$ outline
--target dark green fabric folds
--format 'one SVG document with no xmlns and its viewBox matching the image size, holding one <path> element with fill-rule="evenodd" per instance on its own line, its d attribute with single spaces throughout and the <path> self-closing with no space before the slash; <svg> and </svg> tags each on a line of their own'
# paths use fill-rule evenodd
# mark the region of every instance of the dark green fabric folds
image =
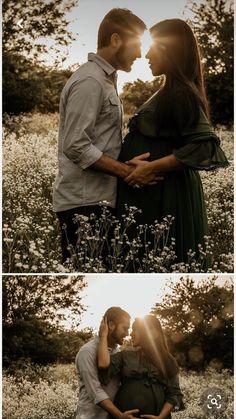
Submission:
<svg viewBox="0 0 236 419">
<path fill-rule="evenodd" d="M 136 409 L 140 410 L 139 414 L 147 414 L 158 415 L 160 412 L 165 402 L 172 403 L 176 410 L 181 409 L 183 405 L 182 400 L 182 394 L 180 390 L 178 376 L 173 377 L 170 383 L 164 383 L 161 379 L 156 367 L 150 363 L 140 350 L 125 350 L 111 356 L 111 362 L 108 369 L 99 371 L 99 376 L 100 380 L 103 384 L 107 384 L 113 377 L 119 374 L 121 382 L 120 387 L 115 397 L 114 404 L 123 412 L 127 410 Z M 171 415 L 167 417 L 170 419 Z"/>
<path fill-rule="evenodd" d="M 137 207 L 142 210 L 142 214 L 137 216 L 137 224 L 152 224 L 156 221 L 160 222 L 168 215 L 174 217 L 174 221 L 171 227 L 169 237 L 175 238 L 176 242 L 175 250 L 177 257 L 176 262 L 189 262 L 188 252 L 190 248 L 198 257 L 199 243 L 204 248 L 204 236 L 208 234 L 206 209 L 202 185 L 198 170 L 210 170 L 227 166 L 228 162 L 220 146 L 220 141 L 214 132 L 203 112 L 201 111 L 198 125 L 193 129 L 189 128 L 180 133 L 174 133 L 169 130 L 163 130 L 158 132 L 156 124 L 156 108 L 155 95 L 144 104 L 136 115 L 129 121 L 129 131 L 124 140 L 119 160 L 125 162 L 142 153 L 150 152 L 150 161 L 155 160 L 173 154 L 184 165 L 183 169 L 170 172 L 164 174 L 164 180 L 159 182 L 154 186 L 148 186 L 141 189 L 135 189 L 129 186 L 122 179 L 118 183 L 117 214 L 122 221 L 122 216 L 125 212 L 125 205 Z M 136 227 L 132 226 L 129 233 L 131 240 L 137 233 Z M 144 253 L 140 252 L 140 262 Z"/>
</svg>

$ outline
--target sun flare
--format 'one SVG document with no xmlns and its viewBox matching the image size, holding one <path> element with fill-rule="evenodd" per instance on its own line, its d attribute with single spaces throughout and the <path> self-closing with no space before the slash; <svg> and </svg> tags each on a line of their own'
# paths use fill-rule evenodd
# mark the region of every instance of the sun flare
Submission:
<svg viewBox="0 0 236 419">
<path fill-rule="evenodd" d="M 142 57 L 144 57 L 147 53 L 150 47 L 153 42 L 153 40 L 151 36 L 149 31 L 145 31 L 142 37 L 141 36 L 141 41 Z"/>
</svg>

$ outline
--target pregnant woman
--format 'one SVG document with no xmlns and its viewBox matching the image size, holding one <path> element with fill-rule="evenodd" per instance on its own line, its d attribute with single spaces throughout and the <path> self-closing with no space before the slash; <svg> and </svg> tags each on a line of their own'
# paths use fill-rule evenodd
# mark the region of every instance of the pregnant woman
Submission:
<svg viewBox="0 0 236 419">
<path fill-rule="evenodd" d="M 119 159 L 132 165 L 136 168 L 124 181 L 120 181 L 118 189 L 117 212 L 120 219 L 125 212 L 125 205 L 134 206 L 142 210 L 137 219 L 137 224 L 153 224 L 156 220 L 160 222 L 167 215 L 174 217 L 169 236 L 176 239 L 176 253 L 178 262 L 188 262 L 187 252 L 191 249 L 198 255 L 198 244 L 204 245 L 204 236 L 208 234 L 207 217 L 201 180 L 198 171 L 203 170 L 209 170 L 228 165 L 227 159 L 220 147 L 220 142 L 209 123 L 209 114 L 202 72 L 199 49 L 194 35 L 189 25 L 180 19 L 163 20 L 150 29 L 153 42 L 146 56 L 149 61 L 153 76 L 163 75 L 163 83 L 158 91 L 145 103 L 141 106 L 137 113 L 129 122 L 129 132 L 125 138 Z M 150 153 L 149 162 L 134 157 L 146 153 Z M 156 184 L 149 187 L 148 183 L 154 180 L 156 175 Z M 135 235 L 134 228 L 130 232 L 131 237 Z"/>
<path fill-rule="evenodd" d="M 106 319 L 102 321 L 99 333 L 98 358 L 99 378 L 103 384 L 108 384 L 113 377 L 118 375 L 121 383 L 120 387 L 115 397 L 114 404 L 122 411 L 139 409 L 135 417 L 158 419 L 171 419 L 171 410 L 183 408 L 182 398 L 182 394 L 179 387 L 178 372 L 178 366 L 173 356 L 169 353 L 167 345 L 160 323 L 156 317 L 151 315 L 146 315 L 143 319 L 137 318 L 134 322 L 132 328 L 132 342 L 135 349 L 125 350 L 110 356 L 108 349 L 107 339 L 108 329 Z"/>
</svg>

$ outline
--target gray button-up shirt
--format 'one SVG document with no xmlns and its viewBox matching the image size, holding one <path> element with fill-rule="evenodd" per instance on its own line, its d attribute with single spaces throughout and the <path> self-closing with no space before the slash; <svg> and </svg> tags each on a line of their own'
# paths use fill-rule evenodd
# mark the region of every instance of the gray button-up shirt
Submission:
<svg viewBox="0 0 236 419">
<path fill-rule="evenodd" d="M 105 154 L 117 160 L 121 148 L 122 134 L 122 120 L 123 112 L 122 105 L 118 96 L 116 86 L 116 73 L 114 68 L 102 58 L 96 54 L 90 53 L 88 57 L 88 62 L 79 67 L 67 82 L 62 91 L 60 103 L 59 151 L 59 172 L 54 183 L 53 200 L 53 205 L 56 212 L 74 208 L 78 206 L 95 205 L 107 200 L 111 207 L 115 207 L 117 182 L 116 177 L 92 169 L 89 167 Z"/>
<path fill-rule="evenodd" d="M 97 363 L 97 350 L 99 338 L 97 337 L 85 344 L 79 351 L 76 357 L 76 366 L 78 375 L 79 387 L 79 401 L 76 415 L 76 419 L 108 419 L 109 415 L 106 411 L 96 405 L 104 400 L 109 399 L 113 400 L 119 387 L 119 381 L 118 377 L 112 379 L 108 385 L 104 386 L 100 383 L 98 376 Z M 117 347 L 113 350 L 109 349 L 110 353 L 117 353 Z"/>
</svg>

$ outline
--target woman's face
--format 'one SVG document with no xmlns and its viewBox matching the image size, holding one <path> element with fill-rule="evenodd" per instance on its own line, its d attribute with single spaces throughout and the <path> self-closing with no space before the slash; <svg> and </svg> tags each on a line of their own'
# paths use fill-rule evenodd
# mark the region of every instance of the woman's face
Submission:
<svg viewBox="0 0 236 419">
<path fill-rule="evenodd" d="M 135 324 L 135 321 L 132 326 L 131 339 L 132 337 L 132 343 L 134 347 L 141 346 L 141 339 L 140 332 L 138 328 L 137 324 Z"/>
<path fill-rule="evenodd" d="M 153 76 L 159 76 L 163 74 L 166 74 L 167 69 L 166 56 L 166 47 L 161 38 L 155 38 L 152 43 L 145 57 L 149 61 L 149 65 L 151 69 Z"/>
</svg>

